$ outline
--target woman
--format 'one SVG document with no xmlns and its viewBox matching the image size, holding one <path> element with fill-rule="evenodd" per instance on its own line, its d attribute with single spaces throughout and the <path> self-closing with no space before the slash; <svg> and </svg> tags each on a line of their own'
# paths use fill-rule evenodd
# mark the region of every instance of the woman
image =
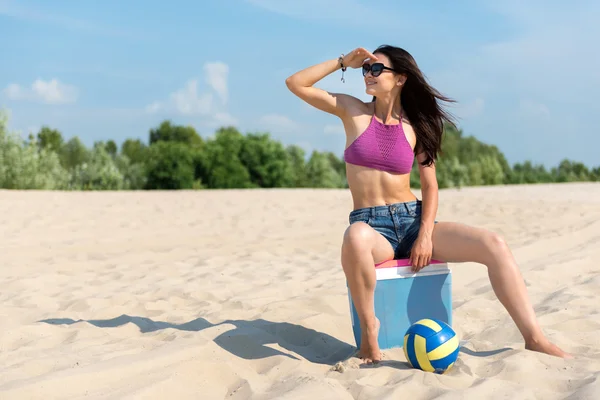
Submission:
<svg viewBox="0 0 600 400">
<path fill-rule="evenodd" d="M 360 47 L 350 53 L 301 70 L 286 79 L 289 90 L 312 106 L 339 117 L 345 127 L 346 143 L 344 157 L 354 209 L 350 214 L 350 225 L 345 232 L 341 252 L 341 262 L 360 321 L 362 333 L 360 355 L 368 363 L 377 362 L 382 358 L 377 339 L 379 324 L 374 312 L 374 291 L 376 283 L 374 264 L 393 258 L 409 258 L 414 271 L 418 271 L 429 263 L 432 258 L 448 262 L 476 262 L 486 265 L 493 290 L 512 318 L 523 336 L 527 349 L 562 357 L 571 357 L 546 338 L 537 321 L 517 265 L 508 246 L 500 236 L 490 231 L 457 223 L 435 221 L 438 204 L 438 187 L 436 178 L 435 161 L 440 148 L 444 121 L 451 122 L 450 116 L 440 108 L 439 101 L 453 101 L 443 96 L 428 84 L 411 55 L 403 49 L 390 46 L 381 46 L 372 53 Z M 352 68 L 362 67 L 367 94 L 373 95 L 373 101 L 366 103 L 350 95 L 328 92 L 312 86 L 318 81 L 340 69 Z M 418 163 L 421 186 L 422 200 L 417 199 L 410 190 L 410 172 L 415 158 Z"/>
</svg>

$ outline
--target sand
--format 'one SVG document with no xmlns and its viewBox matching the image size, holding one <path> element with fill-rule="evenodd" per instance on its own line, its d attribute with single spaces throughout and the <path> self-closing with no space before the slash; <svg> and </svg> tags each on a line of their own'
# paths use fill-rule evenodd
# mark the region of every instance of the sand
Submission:
<svg viewBox="0 0 600 400">
<path fill-rule="evenodd" d="M 441 191 L 438 220 L 453 220 L 488 228 L 504 235 L 519 262 L 540 322 L 550 338 L 577 358 L 567 361 L 526 350 L 514 324 L 491 290 L 485 267 L 474 263 L 452 264 L 454 328 L 463 342 L 458 362 L 446 376 L 409 369 L 401 349 L 385 351 L 384 360 L 378 367 L 364 367 L 356 357 L 339 249 L 352 202 L 348 190 L 252 190 L 164 192 L 50 192 L 0 191 L 0 399 L 328 399 L 600 399 L 600 184 L 566 184 L 472 188 Z"/>
</svg>

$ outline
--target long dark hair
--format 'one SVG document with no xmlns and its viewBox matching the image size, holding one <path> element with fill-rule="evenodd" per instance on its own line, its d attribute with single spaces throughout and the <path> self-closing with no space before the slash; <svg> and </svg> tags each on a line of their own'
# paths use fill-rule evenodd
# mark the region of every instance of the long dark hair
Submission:
<svg viewBox="0 0 600 400">
<path fill-rule="evenodd" d="M 444 128 L 444 121 L 456 127 L 452 115 L 440 107 L 439 100 L 451 103 L 456 101 L 443 95 L 428 83 L 413 57 L 404 49 L 388 45 L 381 45 L 372 54 L 381 53 L 388 57 L 395 71 L 402 74 L 406 74 L 407 78 L 401 93 L 401 104 L 405 114 L 410 121 L 417 138 L 417 145 L 414 152 L 425 152 L 426 158 L 422 165 L 432 165 L 441 149 L 442 136 Z"/>
</svg>

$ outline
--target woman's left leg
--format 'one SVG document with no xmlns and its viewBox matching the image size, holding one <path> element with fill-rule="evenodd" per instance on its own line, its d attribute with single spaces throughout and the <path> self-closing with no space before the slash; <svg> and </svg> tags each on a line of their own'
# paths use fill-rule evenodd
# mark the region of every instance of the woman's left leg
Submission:
<svg viewBox="0 0 600 400">
<path fill-rule="evenodd" d="M 432 236 L 433 250 L 432 258 L 448 262 L 477 262 L 487 266 L 491 285 L 496 295 L 516 324 L 525 341 L 525 347 L 530 350 L 537 351 L 561 357 L 570 356 L 548 340 L 543 333 L 536 318 L 534 310 L 528 296 L 525 284 L 515 260 L 506 242 L 497 234 L 484 229 L 453 222 L 438 222 L 434 227 Z"/>
</svg>

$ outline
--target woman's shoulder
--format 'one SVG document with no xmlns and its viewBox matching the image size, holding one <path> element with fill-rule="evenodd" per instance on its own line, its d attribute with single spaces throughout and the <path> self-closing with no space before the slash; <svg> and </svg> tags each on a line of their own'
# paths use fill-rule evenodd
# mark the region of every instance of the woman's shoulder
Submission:
<svg viewBox="0 0 600 400">
<path fill-rule="evenodd" d="M 346 94 L 340 96 L 339 100 L 344 109 L 347 116 L 353 118 L 361 115 L 372 114 L 374 109 L 374 105 L 372 101 L 366 102 L 352 95 Z"/>
</svg>

